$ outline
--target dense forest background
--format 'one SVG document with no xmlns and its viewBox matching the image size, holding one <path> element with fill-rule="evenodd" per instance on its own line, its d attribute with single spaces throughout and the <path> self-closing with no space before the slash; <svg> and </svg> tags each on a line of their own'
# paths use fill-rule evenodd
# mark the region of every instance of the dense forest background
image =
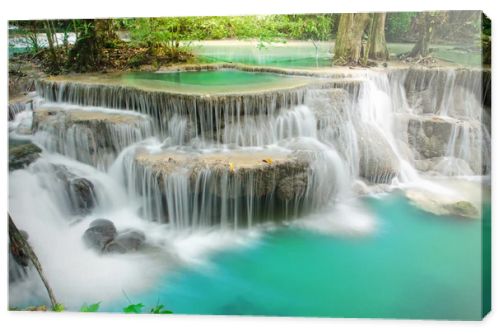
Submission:
<svg viewBox="0 0 500 334">
<path fill-rule="evenodd" d="M 68 20 L 41 20 L 11 21 L 9 27 L 10 40 L 23 40 L 26 47 L 22 54 L 40 63 L 45 72 L 54 74 L 71 71 L 80 72 L 133 68 L 146 64 L 157 65 L 190 61 L 193 57 L 190 47 L 192 41 L 233 39 L 244 40 L 257 40 L 257 46 L 265 48 L 268 43 L 285 43 L 291 40 L 318 42 L 335 40 L 333 63 L 337 65 L 369 65 L 371 60 L 388 60 L 387 42 L 415 43 L 414 49 L 406 57 L 427 57 L 431 54 L 430 43 L 460 44 L 464 48 L 489 48 L 491 31 L 489 20 L 481 18 L 481 13 L 477 11 L 450 11 L 446 12 L 424 12 L 333 14 L 197 17 L 186 17 Z M 40 35 L 46 36 L 41 43 Z"/>
</svg>

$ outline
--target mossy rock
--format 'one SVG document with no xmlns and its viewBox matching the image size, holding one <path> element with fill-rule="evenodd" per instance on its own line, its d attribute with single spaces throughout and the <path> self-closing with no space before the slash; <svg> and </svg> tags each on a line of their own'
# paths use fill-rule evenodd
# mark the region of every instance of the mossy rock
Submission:
<svg viewBox="0 0 500 334">
<path fill-rule="evenodd" d="M 462 217 L 471 218 L 475 218 L 479 217 L 479 210 L 471 203 L 467 201 L 458 201 L 456 202 L 444 205 L 444 208 L 448 210 L 450 214 Z"/>
<path fill-rule="evenodd" d="M 11 171 L 23 168 L 29 165 L 37 159 L 39 158 L 41 152 L 42 152 L 41 148 L 36 145 L 32 143 L 24 144 L 14 147 L 9 150 L 9 170 Z"/>
</svg>

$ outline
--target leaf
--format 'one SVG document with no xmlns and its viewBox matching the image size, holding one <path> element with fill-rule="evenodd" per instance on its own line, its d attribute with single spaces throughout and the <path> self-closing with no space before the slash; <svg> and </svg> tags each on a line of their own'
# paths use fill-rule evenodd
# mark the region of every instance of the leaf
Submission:
<svg viewBox="0 0 500 334">
<path fill-rule="evenodd" d="M 53 311 L 56 312 L 63 312 L 65 310 L 63 305 L 61 304 L 57 304 L 53 307 Z"/>
<path fill-rule="evenodd" d="M 89 305 L 85 304 L 81 307 L 80 312 L 97 312 L 99 310 L 101 301 L 97 303 Z"/>
<path fill-rule="evenodd" d="M 150 313 L 155 314 L 172 314 L 173 312 L 169 310 L 164 309 L 164 305 L 158 305 L 151 309 Z"/>
<path fill-rule="evenodd" d="M 128 314 L 133 313 L 134 313 L 138 314 L 142 312 L 142 308 L 145 306 L 141 303 L 137 303 L 139 304 L 131 304 L 124 308 L 123 311 L 123 312 Z"/>
<path fill-rule="evenodd" d="M 272 164 L 273 160 L 270 158 L 265 158 L 267 159 L 263 159 L 262 161 L 269 164 Z"/>
</svg>

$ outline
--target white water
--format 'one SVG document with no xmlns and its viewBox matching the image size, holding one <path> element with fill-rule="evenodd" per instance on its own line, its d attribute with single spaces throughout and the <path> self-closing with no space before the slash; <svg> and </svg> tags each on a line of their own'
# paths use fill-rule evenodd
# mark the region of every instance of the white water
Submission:
<svg viewBox="0 0 500 334">
<path fill-rule="evenodd" d="M 254 243 L 274 219 L 275 193 L 262 200 L 257 197 L 258 182 L 250 180 L 233 180 L 229 172 L 213 173 L 208 169 L 199 173 L 193 184 L 188 170 L 181 168 L 170 174 L 161 186 L 154 170 L 136 166 L 135 157 L 137 149 L 152 153 L 171 152 L 201 156 L 222 153 L 248 154 L 265 152 L 271 157 L 305 152 L 309 160 L 306 192 L 282 204 L 280 216 L 283 223 L 327 233 L 346 235 L 364 235 L 374 231 L 376 223 L 372 216 L 356 199 L 355 184 L 386 184 L 388 188 L 419 188 L 445 196 L 457 196 L 456 192 L 428 180 L 415 162 L 419 149 L 410 145 L 407 131 L 408 117 L 422 117 L 422 103 L 408 98 L 404 85 L 413 73 L 400 73 L 390 77 L 383 73 L 368 72 L 362 84 L 348 92 L 329 89 L 308 90 L 295 106 L 289 101 L 281 108 L 248 98 L 237 108 L 224 102 L 208 110 L 217 110 L 208 118 L 194 117 L 180 107 L 154 106 L 154 112 L 145 111 L 150 105 L 143 100 L 139 109 L 153 125 L 138 133 L 136 128 L 109 128 L 113 150 L 100 150 L 88 140 L 95 142 L 95 133 L 84 127 L 65 126 L 65 119 L 43 126 L 32 136 L 26 134 L 31 125 L 32 111 L 20 112 L 9 125 L 10 138 L 29 138 L 44 148 L 41 158 L 26 169 L 11 172 L 9 178 L 9 211 L 19 228 L 26 230 L 60 302 L 76 309 L 84 303 L 121 298 L 123 293 L 148 289 L 161 274 L 178 265 L 208 265 L 206 260 L 211 252 L 230 247 L 240 247 Z M 467 102 L 457 98 L 457 91 L 464 90 L 463 83 L 458 86 L 456 73 L 446 73 L 443 99 L 429 104 L 436 106 L 432 114 L 448 121 L 460 116 L 460 123 L 454 124 L 445 145 L 443 159 L 433 167 L 432 174 L 467 176 L 481 168 L 472 164 L 478 159 L 472 152 L 480 147 L 489 148 L 489 136 L 484 137 L 483 110 L 477 98 L 476 86 L 461 95 Z M 105 218 L 114 222 L 118 230 L 133 228 L 143 231 L 152 250 L 130 254 L 100 255 L 84 246 L 81 237 L 90 222 L 97 218 Z M 98 204 L 89 215 L 81 217 L 72 214 L 61 183 L 54 174 L 54 164 L 64 166 L 74 175 L 93 182 Z M 10 303 L 14 306 L 47 300 L 36 274 L 31 272 L 28 279 L 11 286 Z M 79 110 L 106 113 L 135 114 L 136 107 L 125 110 L 104 108 L 120 105 L 118 95 L 109 93 L 113 100 L 107 104 L 100 100 L 97 107 L 80 105 L 89 97 L 88 102 L 97 101 L 86 89 L 81 97 L 76 86 L 69 96 L 80 104 Z M 59 94 L 59 102 L 42 102 L 40 106 L 59 107 L 68 111 L 75 107 L 64 103 L 64 94 Z M 211 193 L 215 183 L 224 192 L 216 196 Z M 235 197 L 232 193 L 245 189 L 245 196 Z M 422 89 L 422 82 L 416 80 L 409 82 Z M 457 169 L 456 158 L 463 162 Z M 457 105 L 462 106 L 460 111 L 453 110 Z M 163 224 L 151 220 L 169 222 Z"/>
</svg>

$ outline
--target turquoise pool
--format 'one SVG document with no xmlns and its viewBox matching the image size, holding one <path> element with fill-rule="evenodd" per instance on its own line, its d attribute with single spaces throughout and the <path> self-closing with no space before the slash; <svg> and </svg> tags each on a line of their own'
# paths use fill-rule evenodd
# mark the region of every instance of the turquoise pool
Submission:
<svg viewBox="0 0 500 334">
<path fill-rule="evenodd" d="M 211 269 L 188 268 L 166 276 L 146 293 L 129 296 L 132 302 L 142 302 L 149 308 L 160 302 L 177 314 L 213 314 L 291 316 L 452 319 L 479 319 L 481 307 L 481 245 L 482 231 L 480 222 L 432 215 L 413 207 L 403 196 L 389 195 L 380 199 L 370 198 L 364 202 L 377 219 L 377 230 L 373 235 L 355 238 L 330 236 L 292 227 L 283 227 L 268 233 L 252 246 L 220 253 L 211 257 Z M 104 310 L 119 311 L 128 301 L 124 298 L 111 304 L 103 304 Z"/>
</svg>

